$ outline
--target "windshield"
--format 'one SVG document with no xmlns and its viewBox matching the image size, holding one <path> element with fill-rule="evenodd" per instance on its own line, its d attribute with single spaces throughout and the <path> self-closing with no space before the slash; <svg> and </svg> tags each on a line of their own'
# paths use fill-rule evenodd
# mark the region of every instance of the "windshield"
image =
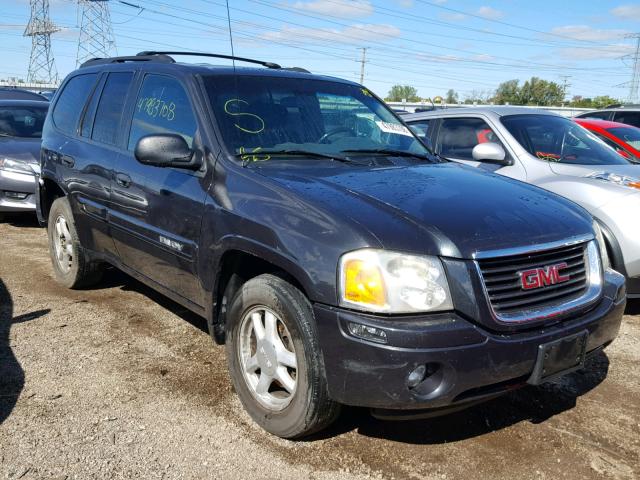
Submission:
<svg viewBox="0 0 640 480">
<path fill-rule="evenodd" d="M 324 157 L 320 155 L 304 157 L 303 151 L 330 156 L 343 157 L 374 150 L 381 154 L 381 150 L 420 155 L 429 155 L 429 151 L 416 138 L 407 127 L 398 120 L 383 103 L 378 100 L 364 87 L 343 83 L 310 79 L 238 75 L 205 77 L 205 85 L 224 141 L 229 151 L 247 160 L 267 160 L 274 156 L 263 152 L 292 152 L 307 160 L 321 161 Z"/>
<path fill-rule="evenodd" d="M 631 127 L 618 127 L 606 130 L 616 137 L 630 145 L 635 149 L 640 150 L 640 129 Z"/>
<path fill-rule="evenodd" d="M 0 108 L 0 136 L 22 137 L 29 138 L 41 138 L 43 126 L 47 111 L 47 107 L 25 106 L 5 106 Z"/>
<path fill-rule="evenodd" d="M 584 165 L 604 165 L 629 164 L 626 160 L 587 130 L 566 118 L 548 115 L 525 115 L 503 116 L 501 122 L 520 144 L 531 154 L 542 160 L 557 163 Z"/>
</svg>

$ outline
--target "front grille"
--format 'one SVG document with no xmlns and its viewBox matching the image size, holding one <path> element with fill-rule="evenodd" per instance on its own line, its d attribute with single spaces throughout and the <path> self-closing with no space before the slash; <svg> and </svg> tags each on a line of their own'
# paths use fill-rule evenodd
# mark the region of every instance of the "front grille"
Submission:
<svg viewBox="0 0 640 480">
<path fill-rule="evenodd" d="M 559 308 L 586 295 L 589 286 L 589 264 L 587 252 L 587 243 L 580 243 L 536 252 L 477 260 L 490 304 L 495 314 L 500 318 L 533 311 L 540 311 L 552 308 Z M 520 272 L 561 264 L 566 263 L 567 267 L 560 270 L 561 275 L 570 277 L 568 281 L 530 289 L 523 289 Z"/>
</svg>

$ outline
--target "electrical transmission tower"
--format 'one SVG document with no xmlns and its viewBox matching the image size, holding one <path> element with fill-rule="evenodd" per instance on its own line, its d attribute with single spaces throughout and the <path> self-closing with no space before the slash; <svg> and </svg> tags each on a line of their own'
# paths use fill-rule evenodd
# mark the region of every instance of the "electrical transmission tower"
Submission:
<svg viewBox="0 0 640 480">
<path fill-rule="evenodd" d="M 636 39 L 636 46 L 635 53 L 633 56 L 633 64 L 632 77 L 629 86 L 630 88 L 628 101 L 633 104 L 639 100 L 640 74 L 640 33 L 636 33 L 628 37 Z"/>
<path fill-rule="evenodd" d="M 364 84 L 365 64 L 367 63 L 366 58 L 366 52 L 368 49 L 368 47 L 361 47 L 358 49 L 362 51 L 362 56 L 360 61 L 361 65 L 360 76 L 360 84 Z"/>
<path fill-rule="evenodd" d="M 24 36 L 31 37 L 32 43 L 27 80 L 29 82 L 47 83 L 54 84 L 58 82 L 58 76 L 53 56 L 51 50 L 51 35 L 59 30 L 50 19 L 49 14 L 49 0 L 30 0 L 31 13 L 29 21 L 24 32 Z"/>
<path fill-rule="evenodd" d="M 79 14 L 81 18 L 80 25 L 80 32 L 77 53 L 77 63 L 78 65 L 91 58 L 111 56 L 116 50 L 108 2 L 110 0 L 78 0 Z"/>
</svg>

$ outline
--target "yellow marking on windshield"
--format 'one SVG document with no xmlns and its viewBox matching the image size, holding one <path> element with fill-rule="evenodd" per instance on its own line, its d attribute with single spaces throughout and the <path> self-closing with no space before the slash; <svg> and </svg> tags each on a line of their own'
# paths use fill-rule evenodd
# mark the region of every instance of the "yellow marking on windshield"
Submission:
<svg viewBox="0 0 640 480">
<path fill-rule="evenodd" d="M 245 104 L 249 106 L 249 102 L 241 99 L 231 99 L 224 103 L 224 111 L 228 114 L 232 116 L 247 116 L 252 117 L 256 119 L 261 123 L 261 127 L 256 130 L 252 130 L 245 128 L 238 124 L 234 122 L 234 126 L 240 130 L 246 133 L 255 134 L 261 133 L 265 128 L 265 123 L 263 119 L 259 116 L 255 114 L 247 112 L 232 112 L 228 110 L 228 105 L 232 102 L 236 102 Z"/>
</svg>

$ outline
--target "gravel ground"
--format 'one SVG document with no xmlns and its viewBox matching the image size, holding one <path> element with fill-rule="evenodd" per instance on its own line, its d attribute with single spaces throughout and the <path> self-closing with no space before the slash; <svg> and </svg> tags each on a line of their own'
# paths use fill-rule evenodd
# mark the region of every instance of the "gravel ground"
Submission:
<svg viewBox="0 0 640 480">
<path fill-rule="evenodd" d="M 631 303 L 619 337 L 607 351 L 590 361 L 586 369 L 568 376 L 558 383 L 522 390 L 463 412 L 431 420 L 396 423 L 376 421 L 362 409 L 346 409 L 334 427 L 313 440 L 292 443 L 270 436 L 253 425 L 234 396 L 226 370 L 223 347 L 212 345 L 203 320 L 120 272 L 110 271 L 97 289 L 71 292 L 53 283 L 44 231 L 30 218 L 11 217 L 0 226 L 0 478 L 26 479 L 159 478 L 291 479 L 372 478 L 539 478 L 543 479 L 640 478 L 640 317 L 640 305 Z"/>
</svg>

